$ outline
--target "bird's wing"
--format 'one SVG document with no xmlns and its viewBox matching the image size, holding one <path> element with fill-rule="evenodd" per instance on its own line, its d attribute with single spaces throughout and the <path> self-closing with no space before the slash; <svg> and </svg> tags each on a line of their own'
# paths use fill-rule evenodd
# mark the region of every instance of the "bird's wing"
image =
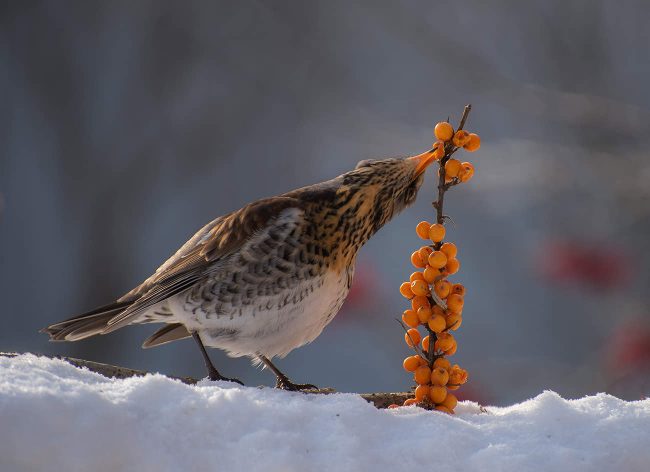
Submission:
<svg viewBox="0 0 650 472">
<path fill-rule="evenodd" d="M 257 201 L 248 205 L 237 211 L 216 219 L 200 230 L 150 277 L 139 286 L 123 296 L 120 300 L 136 300 L 127 309 L 110 320 L 103 334 L 111 332 L 130 323 L 139 315 L 152 306 L 189 288 L 208 274 L 218 261 L 237 251 L 258 231 L 265 227 L 284 210 L 290 208 L 301 208 L 300 200 L 290 197 L 276 197 Z"/>
</svg>

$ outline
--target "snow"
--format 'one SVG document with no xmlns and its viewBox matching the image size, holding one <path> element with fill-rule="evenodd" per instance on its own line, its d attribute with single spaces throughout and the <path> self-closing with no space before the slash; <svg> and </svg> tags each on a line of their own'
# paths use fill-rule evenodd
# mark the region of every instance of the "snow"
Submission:
<svg viewBox="0 0 650 472">
<path fill-rule="evenodd" d="M 410 407 L 380 411 L 354 394 L 308 395 L 265 388 L 242 387 L 225 382 L 204 382 L 192 387 L 159 375 L 117 380 L 74 367 L 62 361 L 26 355 L 11 358 L 0 357 L 0 471 L 64 470 L 69 471 L 238 471 L 242 470 L 287 471 L 413 471 L 418 470 L 453 471 L 600 471 L 650 471 L 650 400 L 627 402 L 603 393 L 569 401 L 548 390 L 532 399 L 506 408 L 488 407 L 485 413 L 473 402 L 460 402 L 455 416 Z"/>
</svg>

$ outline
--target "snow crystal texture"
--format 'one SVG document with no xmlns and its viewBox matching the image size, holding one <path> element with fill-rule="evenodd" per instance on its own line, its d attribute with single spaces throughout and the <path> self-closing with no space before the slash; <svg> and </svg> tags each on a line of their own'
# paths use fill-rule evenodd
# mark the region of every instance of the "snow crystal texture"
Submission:
<svg viewBox="0 0 650 472">
<path fill-rule="evenodd" d="M 485 413 L 473 402 L 460 402 L 455 416 L 411 407 L 379 411 L 354 394 L 312 395 L 238 386 L 222 382 L 205 382 L 192 387 L 159 375 L 120 380 L 110 379 L 56 360 L 24 355 L 13 358 L 0 358 L 0 471 L 379 471 L 632 471 L 650 471 L 650 400 L 628 402 L 603 394 L 567 401 L 550 390 L 522 403 L 504 408 L 488 407 Z"/>
</svg>

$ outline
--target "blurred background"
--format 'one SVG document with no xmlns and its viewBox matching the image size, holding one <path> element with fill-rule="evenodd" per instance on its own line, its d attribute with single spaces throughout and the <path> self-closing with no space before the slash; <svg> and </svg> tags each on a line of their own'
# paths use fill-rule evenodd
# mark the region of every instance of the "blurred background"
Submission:
<svg viewBox="0 0 650 472">
<path fill-rule="evenodd" d="M 460 396 L 496 405 L 522 400 L 549 388 L 571 398 L 603 390 L 627 399 L 639 399 L 650 391 L 650 250 L 650 116 L 649 3 L 642 1 L 378 1 L 181 2 L 145 1 L 5 2 L 0 11 L 0 247 L 0 350 L 66 355 L 176 375 L 204 376 L 200 353 L 190 339 L 143 351 L 139 344 L 159 326 L 129 327 L 113 334 L 76 343 L 49 343 L 39 328 L 114 300 L 146 277 L 207 221 L 254 200 L 334 177 L 366 158 L 414 154 L 430 148 L 434 123 L 450 116 L 456 124 L 466 102 L 474 105 L 467 128 L 482 135 L 481 151 L 463 156 L 476 164 L 475 179 L 450 191 L 444 204 L 454 221 L 447 234 L 458 246 L 462 267 L 455 279 L 468 287 L 458 352 L 453 359 L 471 372 Z M 433 218 L 434 172 L 430 172 L 416 204 L 387 225 L 361 250 L 353 290 L 343 310 L 314 343 L 294 351 L 277 365 L 296 380 L 353 392 L 404 391 L 412 382 L 400 365 L 408 350 L 396 320 L 407 306 L 397 289 L 412 271 L 408 256 L 421 245 L 413 229 L 420 220 Z M 273 385 L 275 376 L 214 349 L 210 353 L 219 370 L 253 385 Z"/>
</svg>

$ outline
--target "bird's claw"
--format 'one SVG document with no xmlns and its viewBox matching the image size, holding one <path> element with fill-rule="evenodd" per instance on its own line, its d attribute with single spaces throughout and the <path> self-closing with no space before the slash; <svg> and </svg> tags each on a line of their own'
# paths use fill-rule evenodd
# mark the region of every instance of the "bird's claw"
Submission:
<svg viewBox="0 0 650 472">
<path fill-rule="evenodd" d="M 229 378 L 225 377 L 220 374 L 215 370 L 211 370 L 208 376 L 209 380 L 214 381 L 222 381 L 220 380 L 227 381 L 237 383 L 243 386 L 244 386 L 243 381 L 242 383 L 239 379 L 233 378 Z"/>
<path fill-rule="evenodd" d="M 287 377 L 281 378 L 283 377 L 277 377 L 276 388 L 291 391 L 319 390 L 317 386 L 310 384 L 297 384 L 290 381 Z"/>
</svg>

